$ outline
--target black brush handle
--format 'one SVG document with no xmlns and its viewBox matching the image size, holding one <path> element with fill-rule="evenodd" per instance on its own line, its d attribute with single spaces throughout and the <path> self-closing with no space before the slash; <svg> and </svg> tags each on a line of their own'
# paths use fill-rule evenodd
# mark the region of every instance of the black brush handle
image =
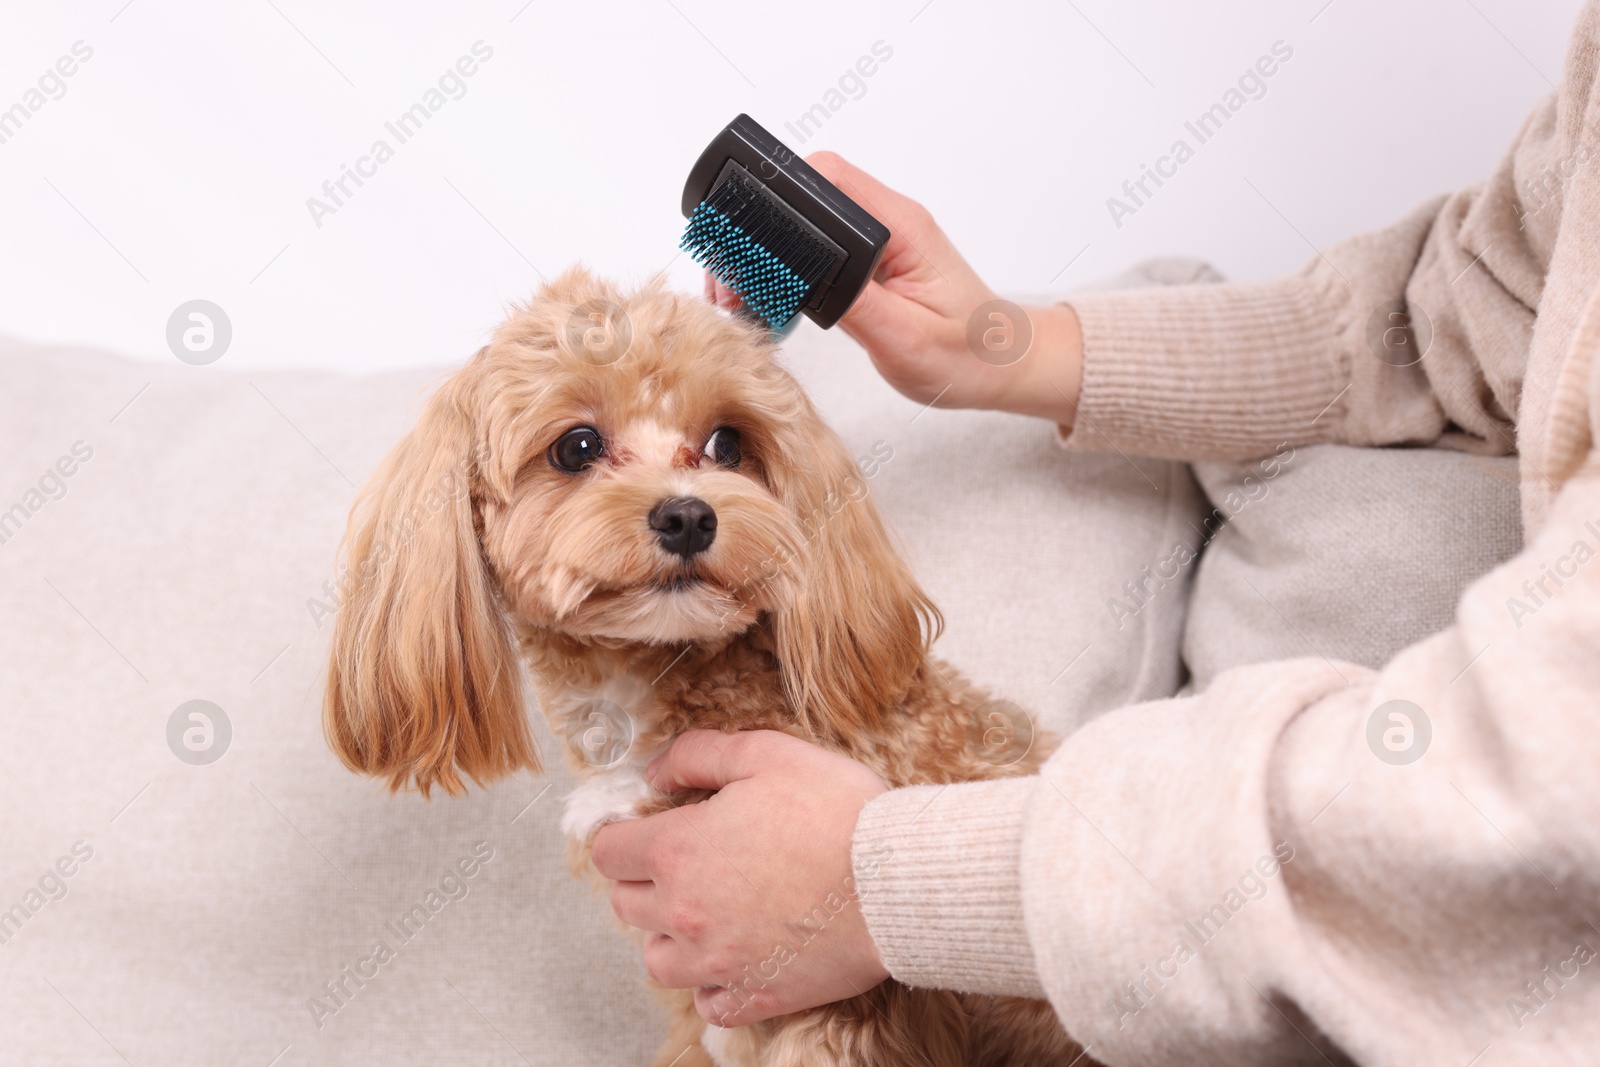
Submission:
<svg viewBox="0 0 1600 1067">
<path fill-rule="evenodd" d="M 831 327 L 848 309 L 873 275 L 890 235 L 890 230 L 746 114 L 740 114 L 717 135 L 692 167 L 682 195 L 682 213 L 687 219 L 709 195 L 729 160 L 737 162 L 790 210 L 817 228 L 844 251 L 846 259 L 827 284 L 810 294 L 802 310 L 823 328 Z"/>
</svg>

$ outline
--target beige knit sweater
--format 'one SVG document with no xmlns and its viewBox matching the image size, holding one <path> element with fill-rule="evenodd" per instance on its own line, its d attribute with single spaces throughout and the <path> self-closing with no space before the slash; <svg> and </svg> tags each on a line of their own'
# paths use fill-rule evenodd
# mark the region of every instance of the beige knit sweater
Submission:
<svg viewBox="0 0 1600 1067">
<path fill-rule="evenodd" d="M 1109 1065 L 1338 1063 L 1342 1052 L 1360 1065 L 1600 1064 L 1600 450 L 1600 298 L 1600 0 L 1590 0 L 1579 21 L 1560 90 L 1533 113 L 1501 167 L 1487 182 L 1426 206 L 1394 227 L 1340 244 L 1293 277 L 1268 283 L 1097 294 L 1071 300 L 1083 324 L 1086 360 L 1080 416 L 1067 446 L 1184 459 L 1259 456 L 1287 443 L 1438 444 L 1520 455 L 1526 551 L 1469 588 L 1450 628 L 1406 650 L 1380 671 L 1310 659 L 1250 666 L 1223 675 L 1202 695 L 1134 706 L 1104 715 L 1067 739 L 1037 778 L 890 791 L 862 811 L 854 847 L 877 873 L 859 882 L 870 930 L 892 975 L 914 985 L 1049 997 L 1069 1033 Z M 1401 299 L 1430 348 L 1418 365 L 1376 355 Z M 1425 756 L 1393 765 L 1374 754 L 1418 745 L 1422 724 L 1373 714 L 1392 699 L 1413 702 L 1432 725 Z"/>
</svg>

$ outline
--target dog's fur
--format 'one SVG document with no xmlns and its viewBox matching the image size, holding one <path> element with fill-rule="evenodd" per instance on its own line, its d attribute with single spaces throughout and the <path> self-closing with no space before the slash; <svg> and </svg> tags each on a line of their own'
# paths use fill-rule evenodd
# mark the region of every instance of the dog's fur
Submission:
<svg viewBox="0 0 1600 1067">
<path fill-rule="evenodd" d="M 462 793 L 464 775 L 482 783 L 539 763 L 526 719 L 518 656 L 529 664 L 540 704 L 582 779 L 562 820 L 584 862 L 591 833 L 603 822 L 668 807 L 674 800 L 652 795 L 642 767 L 688 728 L 781 730 L 860 759 L 893 786 L 993 778 L 1035 771 L 1044 746 L 998 755 L 979 712 L 988 697 L 927 654 L 942 620 L 895 551 L 853 459 L 784 369 L 765 330 L 653 283 L 629 295 L 574 268 L 515 311 L 480 352 L 430 398 L 415 430 L 390 454 L 353 509 L 346 543 L 350 578 L 335 628 L 324 708 L 329 743 L 352 770 L 385 777 L 392 787 Z M 1080 1054 L 1044 1002 L 909 988 L 892 980 L 854 999 L 731 1030 L 707 1029 L 687 991 L 664 991 L 675 1018 L 657 1064 L 782 1067 L 829 1065 L 1049 1065 L 1073 1063 Z M 711 548 L 687 561 L 662 549 L 646 518 L 660 499 L 697 496 L 714 507 L 718 523 Z M 558 470 L 548 452 L 564 431 L 587 424 L 605 438 L 604 457 L 580 474 Z M 627 354 L 598 360 L 573 327 L 594 307 L 606 307 Z M 702 454 L 717 427 L 737 429 L 743 452 L 736 467 Z M 594 759 L 591 732 L 600 730 L 607 759 Z"/>
</svg>

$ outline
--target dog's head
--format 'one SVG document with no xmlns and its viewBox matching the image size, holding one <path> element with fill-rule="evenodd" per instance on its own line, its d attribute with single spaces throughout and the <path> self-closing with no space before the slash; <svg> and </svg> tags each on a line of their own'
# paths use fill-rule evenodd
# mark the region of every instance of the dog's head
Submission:
<svg viewBox="0 0 1600 1067">
<path fill-rule="evenodd" d="M 884 715 L 906 690 L 939 620 L 891 545 L 855 463 L 775 356 L 766 331 L 653 283 L 627 295 L 575 268 L 547 286 L 498 328 L 491 342 L 430 398 L 417 427 L 385 460 L 353 508 L 324 709 L 329 741 L 350 768 L 387 777 L 391 785 L 462 791 L 462 773 L 480 782 L 539 763 L 526 724 L 515 642 L 558 639 L 571 648 L 723 643 L 760 626 L 776 655 L 790 706 L 806 725 L 837 730 Z"/>
</svg>

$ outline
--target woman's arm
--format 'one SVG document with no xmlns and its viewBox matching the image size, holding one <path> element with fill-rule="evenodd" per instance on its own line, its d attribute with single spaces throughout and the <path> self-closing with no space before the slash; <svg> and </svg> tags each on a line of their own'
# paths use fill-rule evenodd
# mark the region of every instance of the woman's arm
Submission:
<svg viewBox="0 0 1600 1067">
<path fill-rule="evenodd" d="M 1460 447 L 1496 455 L 1514 452 L 1524 367 L 1572 173 L 1588 165 L 1589 149 L 1571 112 L 1582 110 L 1591 73 L 1575 62 L 1568 87 L 1536 109 L 1490 180 L 1424 206 L 1390 228 L 1351 239 L 1317 255 L 1296 275 L 1261 283 L 1165 287 L 1074 295 L 1059 305 L 1004 309 L 923 207 L 830 152 L 807 157 L 813 166 L 888 224 L 894 235 L 876 277 L 840 324 L 863 345 L 884 378 L 910 398 L 940 406 L 1000 409 L 1055 420 L 1068 447 L 1188 460 L 1254 457 L 1288 444 L 1335 442 L 1360 445 L 1430 444 L 1449 432 Z M 990 337 L 1002 344 L 1032 335 L 1025 354 L 982 349 Z M 713 285 L 717 299 L 735 299 Z"/>
</svg>

